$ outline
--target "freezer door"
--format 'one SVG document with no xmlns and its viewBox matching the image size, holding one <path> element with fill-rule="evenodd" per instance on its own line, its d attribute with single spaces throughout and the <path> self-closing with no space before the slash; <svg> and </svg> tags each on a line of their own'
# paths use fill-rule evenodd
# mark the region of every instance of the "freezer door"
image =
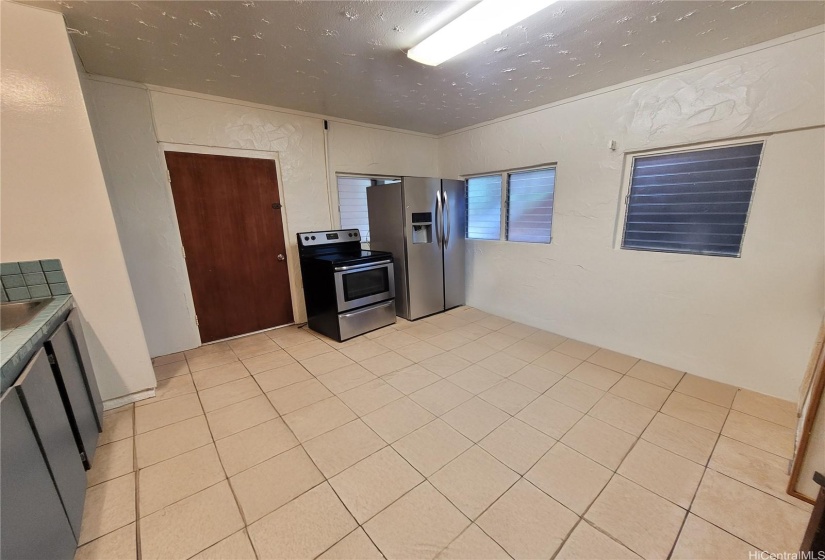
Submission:
<svg viewBox="0 0 825 560">
<path fill-rule="evenodd" d="M 407 259 L 407 275 L 409 311 L 407 319 L 412 320 L 443 311 L 444 305 L 442 239 L 442 217 L 441 180 L 436 178 L 404 177 L 402 181 L 405 217 L 405 235 Z"/>
<path fill-rule="evenodd" d="M 409 318 L 406 258 L 406 252 L 404 234 L 404 212 L 401 181 L 394 183 L 367 187 L 367 196 L 370 233 L 370 249 L 392 252 L 394 260 L 394 272 L 396 311 L 398 316 Z"/>
<path fill-rule="evenodd" d="M 445 308 L 448 309 L 465 304 L 465 240 L 466 216 L 465 185 L 463 181 L 443 179 L 442 184 L 442 204 L 444 211 L 444 239 L 443 243 Z"/>
</svg>

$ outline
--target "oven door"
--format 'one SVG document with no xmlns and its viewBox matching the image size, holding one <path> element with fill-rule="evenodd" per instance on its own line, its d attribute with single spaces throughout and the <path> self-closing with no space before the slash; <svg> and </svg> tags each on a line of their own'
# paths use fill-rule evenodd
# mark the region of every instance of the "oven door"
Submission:
<svg viewBox="0 0 825 560">
<path fill-rule="evenodd" d="M 339 266 L 334 268 L 338 313 L 394 298 L 395 294 L 395 289 L 393 265 L 391 260 L 348 266 Z"/>
</svg>

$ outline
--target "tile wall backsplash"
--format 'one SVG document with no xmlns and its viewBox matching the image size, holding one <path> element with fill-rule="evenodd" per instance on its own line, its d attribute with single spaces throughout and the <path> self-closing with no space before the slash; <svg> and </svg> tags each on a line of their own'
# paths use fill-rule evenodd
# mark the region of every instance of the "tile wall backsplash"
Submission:
<svg viewBox="0 0 825 560">
<path fill-rule="evenodd" d="M 4 263 L 0 264 L 0 280 L 2 287 L 0 298 L 3 302 L 10 301 L 18 301 L 70 294 L 69 287 L 59 259 L 49 259 L 45 260 Z"/>
</svg>

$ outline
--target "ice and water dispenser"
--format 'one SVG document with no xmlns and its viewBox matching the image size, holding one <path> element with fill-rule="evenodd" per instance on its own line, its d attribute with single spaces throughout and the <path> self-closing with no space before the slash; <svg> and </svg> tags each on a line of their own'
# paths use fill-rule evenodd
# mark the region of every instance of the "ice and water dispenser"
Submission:
<svg viewBox="0 0 825 560">
<path fill-rule="evenodd" d="M 417 244 L 432 243 L 433 215 L 431 212 L 424 212 L 422 213 L 412 213 L 412 243 Z"/>
</svg>

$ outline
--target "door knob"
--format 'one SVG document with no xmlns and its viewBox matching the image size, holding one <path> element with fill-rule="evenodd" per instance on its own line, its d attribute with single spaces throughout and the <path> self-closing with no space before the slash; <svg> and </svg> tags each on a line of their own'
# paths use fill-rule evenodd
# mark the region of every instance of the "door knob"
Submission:
<svg viewBox="0 0 825 560">
<path fill-rule="evenodd" d="M 277 256 L 277 260 L 280 261 L 285 261 L 286 259 L 286 257 L 282 254 L 278 254 Z"/>
</svg>

